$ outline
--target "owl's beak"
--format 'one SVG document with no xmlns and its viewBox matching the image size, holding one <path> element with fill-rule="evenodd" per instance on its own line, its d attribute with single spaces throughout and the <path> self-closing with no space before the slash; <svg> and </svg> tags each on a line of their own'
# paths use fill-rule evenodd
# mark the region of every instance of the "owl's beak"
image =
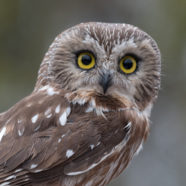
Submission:
<svg viewBox="0 0 186 186">
<path fill-rule="evenodd" d="M 100 78 L 99 84 L 103 87 L 103 90 L 104 94 L 105 94 L 107 90 L 112 84 L 112 81 L 111 83 L 112 78 L 110 74 L 108 73 L 103 73 Z"/>
</svg>

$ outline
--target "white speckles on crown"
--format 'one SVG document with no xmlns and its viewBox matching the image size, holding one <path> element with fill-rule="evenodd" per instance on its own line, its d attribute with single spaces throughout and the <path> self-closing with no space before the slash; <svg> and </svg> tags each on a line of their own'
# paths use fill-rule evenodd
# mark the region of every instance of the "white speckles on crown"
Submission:
<svg viewBox="0 0 186 186">
<path fill-rule="evenodd" d="M 31 120 L 33 122 L 31 123 L 36 123 L 38 119 L 39 115 L 40 114 L 37 114 L 33 116 Z"/>
<path fill-rule="evenodd" d="M 66 151 L 66 157 L 69 158 L 73 156 L 74 152 L 72 149 L 70 149 Z"/>
<path fill-rule="evenodd" d="M 72 108 L 68 107 L 67 108 L 59 118 L 59 122 L 61 126 L 65 126 L 66 124 L 67 118 L 71 111 L 71 109 Z"/>
<path fill-rule="evenodd" d="M 0 132 L 0 143 L 2 139 L 6 132 L 6 127 L 3 127 Z"/>
</svg>

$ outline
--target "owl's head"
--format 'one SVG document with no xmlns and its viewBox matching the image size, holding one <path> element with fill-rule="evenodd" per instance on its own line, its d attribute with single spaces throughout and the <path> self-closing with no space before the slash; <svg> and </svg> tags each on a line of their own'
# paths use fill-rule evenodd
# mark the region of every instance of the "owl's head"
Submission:
<svg viewBox="0 0 186 186">
<path fill-rule="evenodd" d="M 36 90 L 42 86 L 52 82 L 64 89 L 72 92 L 81 90 L 84 91 L 91 91 L 106 96 L 115 96 L 124 97 L 133 103 L 137 105 L 139 109 L 143 110 L 153 102 L 157 96 L 160 85 L 160 70 L 161 64 L 160 53 L 156 43 L 149 35 L 136 27 L 126 24 L 89 23 L 83 23 L 66 30 L 57 37 L 50 47 L 45 57 L 40 69 Z"/>
</svg>

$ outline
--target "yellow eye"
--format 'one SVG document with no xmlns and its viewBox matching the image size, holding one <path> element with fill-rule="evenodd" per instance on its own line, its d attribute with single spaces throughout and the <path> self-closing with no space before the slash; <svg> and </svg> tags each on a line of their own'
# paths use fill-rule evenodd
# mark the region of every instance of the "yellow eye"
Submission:
<svg viewBox="0 0 186 186">
<path fill-rule="evenodd" d="M 80 53 L 77 57 L 77 65 L 82 69 L 87 70 L 92 69 L 95 65 L 95 58 L 92 53 L 88 52 L 84 52 Z"/>
<path fill-rule="evenodd" d="M 135 71 L 137 68 L 137 62 L 135 58 L 131 56 L 126 56 L 120 60 L 119 66 L 122 72 L 124 72 L 126 74 L 130 74 L 134 72 L 135 72 Z"/>
</svg>

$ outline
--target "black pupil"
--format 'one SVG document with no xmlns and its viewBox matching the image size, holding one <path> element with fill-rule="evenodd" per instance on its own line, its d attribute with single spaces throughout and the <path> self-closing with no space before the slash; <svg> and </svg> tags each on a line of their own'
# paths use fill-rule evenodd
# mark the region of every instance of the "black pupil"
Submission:
<svg viewBox="0 0 186 186">
<path fill-rule="evenodd" d="M 89 65 L 92 61 L 92 60 L 91 56 L 87 55 L 83 55 L 82 58 L 82 63 L 85 65 Z"/>
<path fill-rule="evenodd" d="M 131 59 L 126 59 L 125 61 L 124 59 L 123 65 L 125 69 L 131 69 L 133 65 L 133 63 Z"/>
</svg>

